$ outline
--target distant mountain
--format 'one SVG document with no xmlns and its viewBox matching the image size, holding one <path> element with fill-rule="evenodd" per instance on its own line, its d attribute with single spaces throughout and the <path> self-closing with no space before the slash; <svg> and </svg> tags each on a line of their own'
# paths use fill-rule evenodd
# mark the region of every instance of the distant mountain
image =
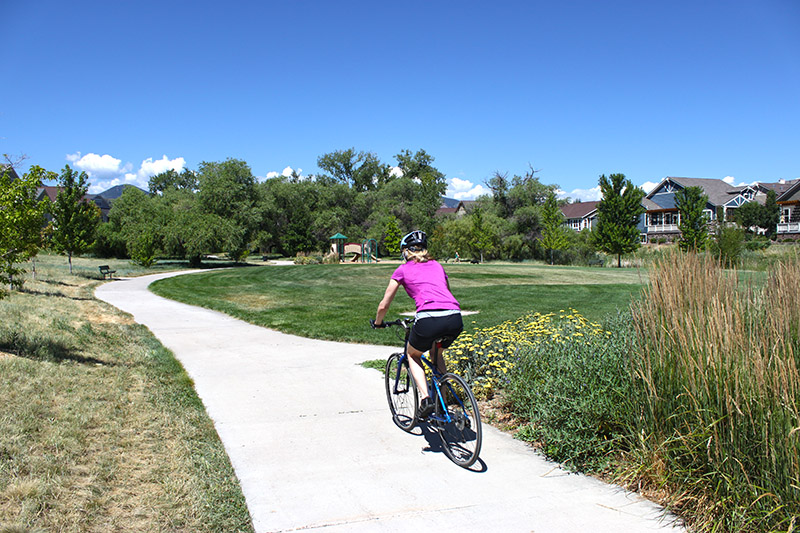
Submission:
<svg viewBox="0 0 800 533">
<path fill-rule="evenodd" d="M 107 200 L 113 200 L 119 198 L 122 194 L 126 188 L 132 187 L 137 188 L 144 193 L 149 195 L 149 192 L 142 189 L 128 184 L 123 185 L 118 185 L 111 188 L 105 191 L 93 196 L 96 197 L 101 197 Z"/>
<path fill-rule="evenodd" d="M 460 200 L 446 197 L 442 197 L 442 203 L 441 207 L 454 209 L 458 207 Z"/>
</svg>

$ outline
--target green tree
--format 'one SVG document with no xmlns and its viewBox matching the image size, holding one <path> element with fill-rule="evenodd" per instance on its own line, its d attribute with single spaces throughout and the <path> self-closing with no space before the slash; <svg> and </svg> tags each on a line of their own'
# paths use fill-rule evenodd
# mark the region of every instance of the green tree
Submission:
<svg viewBox="0 0 800 533">
<path fill-rule="evenodd" d="M 757 201 L 751 201 L 742 205 L 735 210 L 732 218 L 743 228 L 746 233 L 754 233 L 754 228 L 762 227 L 764 216 L 763 218 L 764 212 L 763 207 Z"/>
<path fill-rule="evenodd" d="M 389 253 L 393 255 L 399 254 L 401 250 L 400 244 L 402 238 L 402 234 L 396 217 L 389 215 L 384 222 L 383 241 L 384 245 Z"/>
<path fill-rule="evenodd" d="M 144 266 L 148 267 L 154 264 L 157 254 L 163 247 L 165 229 L 169 223 L 169 212 L 165 206 L 166 202 L 163 197 L 156 195 L 149 195 L 134 186 L 125 189 L 120 197 L 115 201 L 109 214 L 109 222 L 100 226 L 100 232 L 104 233 L 104 238 L 108 238 L 107 228 L 111 228 L 114 235 L 125 243 L 126 254 L 135 262 Z M 168 191 L 164 194 L 168 196 L 172 193 Z"/>
<path fill-rule="evenodd" d="M 470 232 L 470 247 L 475 253 L 479 254 L 481 263 L 484 263 L 484 254 L 493 252 L 495 248 L 499 243 L 500 236 L 494 221 L 480 207 L 473 210 L 470 216 L 471 225 Z"/>
<path fill-rule="evenodd" d="M 149 191 L 153 194 L 163 193 L 169 190 L 182 189 L 192 191 L 197 191 L 199 185 L 197 177 L 195 173 L 189 169 L 185 169 L 180 173 L 172 169 L 166 171 L 154 176 L 149 179 Z"/>
<path fill-rule="evenodd" d="M 378 185 L 386 182 L 389 178 L 389 165 L 382 164 L 375 154 L 361 151 L 357 153 L 354 148 L 340 150 L 320 156 L 317 160 L 317 166 L 326 173 L 322 176 L 338 182 L 343 183 L 360 192 L 376 189 Z"/>
<path fill-rule="evenodd" d="M 770 190 L 767 194 L 764 206 L 755 201 L 745 203 L 734 211 L 733 219 L 741 225 L 745 232 L 753 233 L 753 228 L 761 228 L 767 236 L 772 235 L 776 230 L 780 214 L 780 209 L 776 202 L 776 191 Z"/>
<path fill-rule="evenodd" d="M 762 229 L 763 227 L 767 236 L 771 236 L 776 232 L 780 217 L 780 206 L 776 203 L 777 193 L 773 190 L 769 190 L 767 193 L 765 203 L 763 207 Z"/>
<path fill-rule="evenodd" d="M 327 239 L 330 235 L 325 236 L 326 242 L 322 243 L 315 237 L 313 225 L 316 199 L 314 182 L 304 181 L 294 181 L 290 178 L 281 176 L 266 181 L 260 184 L 257 211 L 259 218 L 259 244 L 269 250 L 275 249 L 284 256 L 292 256 L 300 252 L 313 252 L 328 244 Z"/>
<path fill-rule="evenodd" d="M 44 203 L 35 201 L 37 189 L 43 180 L 52 179 L 56 175 L 34 165 L 22 178 L 12 180 L 9 172 L 3 170 L 0 174 L 0 300 L 6 295 L 5 286 L 18 284 L 14 277 L 22 274 L 26 271 L 18 266 L 36 255 L 42 243 L 42 235 Z"/>
<path fill-rule="evenodd" d="M 549 251 L 551 266 L 554 262 L 553 257 L 554 250 L 561 250 L 566 248 L 569 243 L 568 229 L 563 226 L 564 216 L 560 209 L 557 201 L 555 195 L 551 193 L 547 198 L 544 204 L 542 211 L 543 228 L 541 241 L 544 248 Z"/>
<path fill-rule="evenodd" d="M 680 218 L 679 229 L 681 233 L 679 246 L 682 250 L 696 252 L 704 248 L 708 238 L 708 218 L 704 212 L 708 202 L 708 196 L 704 194 L 702 187 L 692 186 L 680 190 L 675 193 L 675 200 Z"/>
<path fill-rule="evenodd" d="M 72 270 L 72 257 L 85 251 L 92 245 L 95 239 L 95 232 L 100 219 L 100 210 L 94 203 L 85 198 L 88 188 L 88 178 L 85 172 L 78 173 L 66 165 L 58 179 L 58 184 L 61 189 L 50 209 L 52 220 L 50 227 L 50 243 L 57 252 L 67 254 L 70 274 Z"/>
<path fill-rule="evenodd" d="M 444 174 L 433 166 L 434 158 L 421 149 L 412 155 L 410 151 L 403 149 L 396 157 L 402 176 L 416 184 L 412 200 L 408 205 L 408 211 L 411 217 L 411 226 L 431 234 L 435 226 L 434 214 L 441 205 L 441 198 L 447 187 Z"/>
<path fill-rule="evenodd" d="M 489 180 L 487 184 L 492 193 L 492 198 L 498 216 L 505 218 L 510 217 L 512 213 L 509 195 L 509 181 L 507 177 L 507 173 L 503 173 L 496 171 L 493 177 Z"/>
<path fill-rule="evenodd" d="M 465 258 L 465 253 L 473 248 L 471 243 L 472 221 L 470 215 L 465 217 L 449 219 L 442 222 L 434 231 L 433 235 L 429 240 L 429 249 L 435 257 L 455 257 L 457 252 L 461 258 Z"/>
<path fill-rule="evenodd" d="M 241 261 L 248 253 L 258 227 L 258 219 L 255 207 L 257 196 L 255 179 L 249 166 L 243 160 L 229 159 L 223 162 L 202 162 L 199 166 L 198 175 L 199 190 L 197 194 L 198 205 L 205 214 L 212 215 L 215 225 L 220 231 L 222 250 L 234 261 Z"/>
<path fill-rule="evenodd" d="M 744 246 L 745 238 L 744 230 L 736 224 L 719 221 L 716 232 L 714 241 L 712 242 L 711 251 L 714 256 L 720 263 L 723 267 L 730 268 L 735 266 L 739 263 Z"/>
<path fill-rule="evenodd" d="M 549 195 L 558 189 L 558 185 L 546 185 L 541 183 L 540 178 L 536 175 L 539 171 L 530 166 L 528 172 L 523 176 L 516 175 L 512 178 L 511 187 L 508 193 L 509 198 L 509 202 L 512 212 L 516 212 L 519 208 L 532 206 L 539 207 L 543 205 Z"/>
<path fill-rule="evenodd" d="M 637 226 L 641 215 L 646 211 L 641 203 L 645 193 L 625 178 L 624 174 L 612 174 L 608 177 L 601 175 L 599 181 L 602 199 L 598 205 L 598 218 L 597 225 L 592 234 L 595 244 L 599 250 L 613 255 L 617 255 L 618 265 L 621 269 L 621 255 L 635 251 L 640 245 L 639 231 Z"/>
</svg>

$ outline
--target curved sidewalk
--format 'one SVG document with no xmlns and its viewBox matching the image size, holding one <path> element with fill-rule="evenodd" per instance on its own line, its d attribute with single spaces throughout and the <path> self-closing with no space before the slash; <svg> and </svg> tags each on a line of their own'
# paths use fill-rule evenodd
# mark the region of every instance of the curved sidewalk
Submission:
<svg viewBox="0 0 800 533">
<path fill-rule="evenodd" d="M 406 434 L 394 425 L 389 417 L 381 374 L 358 365 L 365 360 L 384 358 L 394 351 L 393 347 L 357 345 L 305 339 L 254 326 L 220 313 L 163 299 L 146 289 L 152 281 L 185 273 L 167 273 L 109 282 L 97 288 L 96 297 L 132 314 L 136 321 L 148 327 L 175 355 L 194 381 L 196 389 L 216 427 L 241 484 L 257 533 L 303 529 L 333 531 L 444 531 L 565 532 L 586 531 L 615 533 L 620 532 L 683 531 L 660 507 L 629 492 L 588 477 L 567 473 L 509 436 L 485 424 L 481 461 L 468 470 L 457 467 L 439 450 L 438 436 L 417 429 L 417 434 Z"/>
</svg>

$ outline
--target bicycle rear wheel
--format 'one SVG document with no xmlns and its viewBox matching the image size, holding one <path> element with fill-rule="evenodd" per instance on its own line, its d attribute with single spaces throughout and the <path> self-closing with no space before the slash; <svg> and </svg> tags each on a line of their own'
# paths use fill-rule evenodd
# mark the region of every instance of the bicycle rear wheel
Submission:
<svg viewBox="0 0 800 533">
<path fill-rule="evenodd" d="M 416 385 L 411 375 L 407 358 L 403 360 L 403 354 L 397 353 L 390 356 L 387 361 L 385 375 L 385 383 L 387 398 L 394 423 L 405 431 L 411 431 L 417 423 L 418 393 Z"/>
<path fill-rule="evenodd" d="M 461 377 L 449 372 L 443 376 L 439 383 L 441 395 L 437 400 L 435 424 L 443 443 L 445 452 L 452 461 L 465 468 L 471 466 L 478 458 L 482 442 L 482 430 L 479 410 L 474 396 L 469 386 Z M 443 412 L 442 399 L 446 407 L 447 413 Z"/>
</svg>

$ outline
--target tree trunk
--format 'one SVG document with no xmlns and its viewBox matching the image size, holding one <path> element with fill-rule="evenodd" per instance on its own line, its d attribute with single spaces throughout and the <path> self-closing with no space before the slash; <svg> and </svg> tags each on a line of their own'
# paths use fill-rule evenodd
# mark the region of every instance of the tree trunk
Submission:
<svg viewBox="0 0 800 533">
<path fill-rule="evenodd" d="M 68 253 L 69 272 L 71 274 L 73 273 L 72 260 L 72 254 L 73 253 L 69 252 Z"/>
<path fill-rule="evenodd" d="M 618 254 L 618 268 L 621 268 L 621 254 Z"/>
</svg>

